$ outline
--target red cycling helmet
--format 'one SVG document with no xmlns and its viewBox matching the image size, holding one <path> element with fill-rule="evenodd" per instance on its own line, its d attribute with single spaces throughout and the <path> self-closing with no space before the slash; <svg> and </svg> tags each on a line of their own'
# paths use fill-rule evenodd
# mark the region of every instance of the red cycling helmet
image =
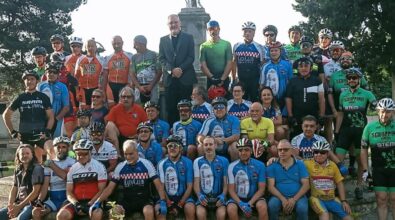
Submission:
<svg viewBox="0 0 395 220">
<path fill-rule="evenodd" d="M 211 101 L 212 100 L 217 97 L 224 97 L 226 94 L 226 89 L 225 91 L 224 87 L 220 86 L 213 86 L 208 89 L 208 97 Z"/>
</svg>

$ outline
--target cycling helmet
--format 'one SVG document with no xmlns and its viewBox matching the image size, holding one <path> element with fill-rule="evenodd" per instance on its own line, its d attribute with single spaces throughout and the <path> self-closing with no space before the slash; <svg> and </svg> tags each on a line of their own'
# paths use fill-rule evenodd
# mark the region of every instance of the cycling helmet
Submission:
<svg viewBox="0 0 395 220">
<path fill-rule="evenodd" d="M 277 36 L 278 31 L 276 27 L 273 25 L 268 25 L 263 28 L 263 34 L 265 34 L 265 32 L 269 32 L 267 31 L 275 32 L 273 33 Z"/>
<path fill-rule="evenodd" d="M 346 76 L 347 77 L 351 75 L 356 75 L 360 78 L 361 78 L 363 74 L 362 73 L 360 69 L 358 68 L 353 67 L 345 70 Z"/>
<path fill-rule="evenodd" d="M 51 62 L 59 62 L 64 63 L 65 59 L 65 55 L 61 52 L 53 52 L 52 54 L 51 52 L 50 58 Z"/>
<path fill-rule="evenodd" d="M 78 37 L 77 37 L 73 36 L 75 37 L 70 37 L 70 45 L 75 44 L 81 45 L 82 47 L 83 43 L 82 38 Z"/>
<path fill-rule="evenodd" d="M 101 122 L 96 122 L 96 121 L 92 123 L 89 126 L 89 130 L 92 132 L 104 132 L 105 128 L 105 124 L 104 124 Z"/>
<path fill-rule="evenodd" d="M 217 21 L 213 20 L 212 20 L 208 22 L 207 25 L 207 30 L 208 28 L 219 27 L 219 23 Z"/>
<path fill-rule="evenodd" d="M 64 63 L 60 62 L 53 61 L 47 64 L 46 65 L 45 70 L 47 71 L 51 70 L 57 72 L 55 73 L 59 73 L 59 72 L 63 66 L 63 64 Z"/>
<path fill-rule="evenodd" d="M 56 137 L 53 141 L 53 145 L 55 146 L 59 144 L 60 143 L 64 143 L 68 145 L 70 145 L 70 139 L 68 137 L 62 136 L 58 136 L 60 137 Z"/>
<path fill-rule="evenodd" d="M 213 86 L 215 87 L 210 87 L 208 90 L 208 98 L 212 100 L 216 98 L 217 97 L 224 97 L 226 94 L 226 90 L 221 86 Z"/>
<path fill-rule="evenodd" d="M 179 109 L 181 107 L 187 107 L 192 108 L 192 104 L 191 101 L 190 101 L 186 99 L 183 99 L 179 101 L 177 105 L 177 109 Z"/>
<path fill-rule="evenodd" d="M 143 122 L 139 124 L 137 128 L 137 132 L 139 132 L 140 129 L 145 128 L 149 129 L 152 133 L 153 131 L 153 129 L 150 123 L 148 122 Z"/>
<path fill-rule="evenodd" d="M 217 104 L 222 104 L 226 106 L 227 106 L 227 100 L 223 97 L 217 97 L 213 99 L 211 103 L 212 106 L 219 105 Z"/>
<path fill-rule="evenodd" d="M 354 58 L 354 57 L 352 53 L 348 51 L 344 51 L 341 56 L 342 57 L 340 58 L 345 57 L 347 56 L 352 58 L 353 60 Z"/>
<path fill-rule="evenodd" d="M 244 23 L 243 22 L 242 29 L 242 30 L 249 29 L 256 30 L 256 26 L 255 23 L 251 22 L 252 21 L 248 21 Z"/>
<path fill-rule="evenodd" d="M 281 49 L 283 45 L 282 44 L 282 43 L 278 41 L 274 41 L 276 42 L 271 42 L 273 43 L 269 44 L 269 49 L 276 48 L 280 48 Z"/>
<path fill-rule="evenodd" d="M 47 52 L 45 48 L 41 46 L 36 46 L 38 47 L 34 47 L 31 52 L 32 57 L 33 56 L 37 55 L 41 55 L 46 56 L 47 54 Z"/>
<path fill-rule="evenodd" d="M 333 34 L 331 30 L 327 28 L 323 28 L 325 29 L 321 29 L 318 34 L 319 37 L 321 37 L 325 36 L 331 38 L 333 37 Z"/>
<path fill-rule="evenodd" d="M 176 135 L 172 134 L 174 135 L 170 135 L 167 139 L 167 141 L 166 139 L 167 143 L 177 143 L 182 146 L 182 138 L 180 136 Z"/>
<path fill-rule="evenodd" d="M 92 142 L 93 141 L 91 141 L 87 139 L 82 139 L 78 140 L 73 146 L 73 150 L 75 151 L 80 150 L 91 150 L 94 146 Z"/>
<path fill-rule="evenodd" d="M 91 117 L 91 111 L 89 110 L 80 109 L 82 110 L 78 110 L 76 114 L 77 114 L 77 117 L 80 117 L 84 116 Z"/>
<path fill-rule="evenodd" d="M 296 25 L 292 26 L 291 26 L 288 31 L 288 36 L 292 31 L 302 33 L 302 29 L 298 26 Z"/>
<path fill-rule="evenodd" d="M 245 138 L 240 138 L 242 139 L 239 139 L 236 146 L 237 148 L 248 147 L 252 148 L 253 147 L 252 143 L 249 139 Z"/>
<path fill-rule="evenodd" d="M 149 101 L 145 103 L 144 106 L 144 110 L 146 110 L 148 108 L 153 107 L 157 109 L 158 110 L 160 110 L 160 106 L 155 102 L 151 101 Z"/>
<path fill-rule="evenodd" d="M 342 41 L 338 41 L 339 40 L 335 41 L 332 41 L 330 44 L 329 49 L 331 50 L 336 48 L 340 48 L 344 50 L 345 48 L 345 47 Z"/>
<path fill-rule="evenodd" d="M 309 57 L 302 57 L 298 59 L 293 62 L 297 64 L 297 66 L 298 66 L 302 64 L 308 64 L 312 65 L 313 63 L 312 59 Z"/>
<path fill-rule="evenodd" d="M 58 34 L 55 34 L 50 37 L 50 42 L 52 42 L 58 40 L 62 42 L 64 42 L 64 39 L 62 35 Z"/>
<path fill-rule="evenodd" d="M 324 141 L 317 141 L 312 145 L 312 149 L 315 150 L 326 151 L 330 151 L 331 149 L 330 144 L 328 142 Z"/>
<path fill-rule="evenodd" d="M 301 44 L 306 42 L 311 44 L 312 46 L 314 43 L 314 42 L 313 38 L 311 38 L 307 36 L 302 36 L 300 40 L 300 44 Z"/>
<path fill-rule="evenodd" d="M 27 76 L 34 76 L 38 81 L 39 79 L 39 77 L 37 73 L 35 72 L 37 71 L 31 70 L 29 71 L 25 71 L 22 76 L 22 80 L 25 80 Z"/>
<path fill-rule="evenodd" d="M 395 110 L 395 105 L 394 101 L 390 98 L 384 98 L 380 100 L 375 108 L 379 110 L 380 109 L 392 111 Z"/>
</svg>

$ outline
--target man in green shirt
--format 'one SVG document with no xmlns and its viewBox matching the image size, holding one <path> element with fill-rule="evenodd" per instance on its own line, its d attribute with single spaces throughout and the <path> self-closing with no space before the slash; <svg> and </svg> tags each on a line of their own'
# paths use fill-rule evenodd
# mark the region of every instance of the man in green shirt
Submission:
<svg viewBox="0 0 395 220">
<path fill-rule="evenodd" d="M 286 50 L 288 57 L 289 61 L 292 63 L 296 60 L 302 57 L 301 49 L 299 41 L 300 41 L 302 35 L 302 31 L 300 27 L 295 25 L 296 26 L 291 26 L 288 31 L 288 36 L 290 40 L 290 44 L 285 45 L 284 48 Z"/>
</svg>

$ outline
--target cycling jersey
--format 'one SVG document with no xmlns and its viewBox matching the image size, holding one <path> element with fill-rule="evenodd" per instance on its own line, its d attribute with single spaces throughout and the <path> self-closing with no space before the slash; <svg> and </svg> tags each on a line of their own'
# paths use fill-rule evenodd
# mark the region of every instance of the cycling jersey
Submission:
<svg viewBox="0 0 395 220">
<path fill-rule="evenodd" d="M 300 44 L 298 43 L 294 44 L 288 44 L 284 46 L 284 48 L 288 56 L 289 61 L 292 63 L 296 60 L 304 56 L 303 55 L 301 52 Z"/>
<path fill-rule="evenodd" d="M 388 168 L 395 169 L 395 121 L 392 119 L 386 126 L 378 121 L 374 121 L 367 124 L 363 131 L 362 139 L 361 143 L 363 148 L 367 149 L 369 146 L 371 149 L 371 159 L 373 168 Z"/>
<path fill-rule="evenodd" d="M 344 114 L 342 122 L 341 127 L 351 127 L 362 128 L 366 125 L 367 121 L 366 115 L 368 104 L 373 104 L 372 103 L 376 102 L 376 99 L 372 92 L 366 90 L 361 88 L 357 88 L 353 93 L 350 89 L 346 90 L 340 94 L 339 103 L 339 111 L 342 111 Z"/>
<path fill-rule="evenodd" d="M 187 122 L 184 122 L 178 121 L 173 124 L 173 134 L 180 136 L 182 139 L 183 147 L 185 154 L 189 145 L 196 145 L 196 137 L 202 126 L 202 124 L 194 119 L 190 118 Z"/>
<path fill-rule="evenodd" d="M 249 101 L 243 99 L 241 103 L 239 104 L 238 104 L 233 100 L 235 99 L 232 99 L 228 101 L 227 106 L 227 110 L 229 115 L 231 115 L 235 116 L 240 119 L 245 117 L 249 115 L 249 110 L 252 103 Z"/>
<path fill-rule="evenodd" d="M 52 108 L 54 112 L 55 116 L 60 113 L 61 110 L 65 107 L 70 105 L 69 100 L 69 93 L 67 88 L 66 85 L 58 81 L 57 81 L 53 83 L 46 81 L 45 82 L 41 82 L 37 87 L 37 89 L 41 92 L 47 91 L 48 89 L 51 91 L 51 95 L 49 96 L 50 100 L 52 98 L 51 102 L 52 104 Z"/>
<path fill-rule="evenodd" d="M 95 122 L 100 122 L 104 124 L 105 124 L 105 123 L 104 119 L 106 115 L 107 115 L 109 111 L 107 107 L 104 106 L 98 109 L 96 109 L 92 108 L 91 111 L 91 119 L 92 123 Z"/>
<path fill-rule="evenodd" d="M 273 63 L 271 60 L 265 64 L 262 69 L 259 82 L 260 85 L 267 86 L 271 88 L 276 99 L 280 106 L 283 106 L 285 102 L 285 97 L 287 85 L 293 76 L 293 72 L 292 67 L 289 61 L 281 60 L 277 63 Z"/>
<path fill-rule="evenodd" d="M 256 79 L 259 75 L 260 67 L 262 62 L 264 58 L 264 53 L 262 45 L 258 44 L 258 43 L 254 41 L 248 44 L 244 42 L 240 42 L 235 44 L 233 48 L 233 52 L 235 61 L 237 66 L 238 78 L 242 80 L 247 79 Z"/>
<path fill-rule="evenodd" d="M 92 158 L 100 162 L 107 168 L 109 167 L 109 160 L 117 160 L 118 158 L 117 150 L 114 147 L 111 143 L 104 140 L 102 144 L 97 151 L 95 147 L 94 146 L 91 151 Z"/>
<path fill-rule="evenodd" d="M 205 102 L 198 106 L 197 105 L 193 106 L 192 111 L 192 118 L 202 123 L 207 119 L 214 116 L 212 106 L 207 102 Z"/>
<path fill-rule="evenodd" d="M 19 132 L 22 134 L 32 134 L 36 132 L 33 132 L 39 130 L 43 131 L 46 127 L 47 117 L 46 111 L 52 108 L 49 98 L 45 94 L 38 91 L 32 92 L 34 93 L 25 92 L 21 94 L 11 103 L 10 108 L 13 111 L 19 110 L 20 114 Z"/>
<path fill-rule="evenodd" d="M 211 40 L 204 42 L 200 45 L 200 62 L 206 62 L 206 64 L 208 68 L 215 78 L 220 78 L 224 72 L 226 66 L 228 62 L 232 61 L 232 51 L 231 44 L 227 41 L 221 39 L 217 42 L 215 42 Z"/>
<path fill-rule="evenodd" d="M 148 160 L 155 166 L 157 165 L 162 158 L 163 153 L 162 148 L 160 144 L 153 140 L 151 140 L 147 148 L 144 148 L 140 142 L 137 146 L 137 149 L 139 154 L 139 158 L 143 158 Z"/>
<path fill-rule="evenodd" d="M 303 159 L 310 159 L 314 156 L 312 147 L 315 142 L 320 141 L 327 142 L 325 138 L 319 135 L 315 134 L 310 139 L 306 137 L 304 133 L 301 133 L 293 138 L 291 142 L 292 147 L 299 150 L 299 156 Z"/>
<path fill-rule="evenodd" d="M 136 199 L 143 203 L 150 198 L 151 193 L 150 186 L 153 180 L 158 178 L 157 172 L 151 162 L 143 158 L 139 158 L 136 164 L 131 165 L 126 160 L 118 164 L 111 179 L 111 181 L 119 185 L 123 186 L 123 199 L 124 203 L 130 202 L 131 203 L 136 203 Z"/>
<path fill-rule="evenodd" d="M 92 158 L 89 162 L 84 165 L 78 162 L 73 165 L 69 171 L 67 175 L 67 184 L 73 184 L 73 193 L 78 201 L 83 200 L 89 200 L 93 198 L 99 191 L 98 186 L 99 183 L 107 182 L 107 172 L 103 164 L 98 161 Z"/>
<path fill-rule="evenodd" d="M 271 106 L 267 108 L 263 107 L 263 112 L 262 116 L 266 118 L 273 119 L 279 117 L 283 116 L 282 115 L 281 110 L 280 111 L 279 107 L 278 107 Z"/>
<path fill-rule="evenodd" d="M 90 139 L 90 132 L 89 128 L 85 127 L 87 128 L 77 127 L 73 133 L 71 137 L 71 142 L 74 143 L 78 142 L 81 139 Z"/>
<path fill-rule="evenodd" d="M 213 161 L 209 161 L 203 156 L 196 158 L 193 163 L 194 175 L 195 178 L 200 178 L 200 188 L 201 192 L 210 198 L 215 198 L 223 192 L 224 182 L 224 177 L 228 177 L 228 168 L 229 164 L 228 160 L 224 157 L 216 155 Z"/>
<path fill-rule="evenodd" d="M 274 134 L 274 124 L 272 120 L 267 118 L 261 117 L 261 118 L 257 125 L 257 123 L 253 121 L 251 117 L 250 117 L 243 119 L 240 124 L 241 130 L 241 134 L 247 135 L 250 140 L 254 139 L 265 140 L 267 139 L 268 134 Z"/>
<path fill-rule="evenodd" d="M 74 76 L 75 74 L 75 69 L 77 61 L 82 55 L 83 54 L 78 55 L 72 54 L 68 56 L 66 56 L 65 60 L 64 65 L 66 68 L 67 72 L 68 72 Z"/>
<path fill-rule="evenodd" d="M 324 65 L 324 72 L 326 77 L 331 77 L 333 73 L 341 70 L 343 68 L 341 68 L 339 60 L 336 61 L 332 59 L 330 59 L 329 62 Z"/>
<path fill-rule="evenodd" d="M 137 81 L 138 81 L 140 85 L 145 85 L 149 84 L 155 79 L 157 72 L 161 67 L 160 68 L 160 64 L 158 61 L 158 55 L 155 51 L 148 50 L 143 53 L 138 53 L 133 55 L 131 59 L 131 65 L 130 67 L 136 75 Z"/>
<path fill-rule="evenodd" d="M 225 118 L 220 119 L 216 117 L 212 117 L 208 119 L 204 122 L 200 131 L 199 130 L 199 134 L 205 136 L 209 136 L 221 138 L 226 138 L 236 134 L 240 134 L 240 122 L 238 118 L 234 116 L 227 114 L 223 117 Z M 216 150 L 220 153 L 222 154 L 226 154 L 227 150 L 227 143 L 223 143 L 222 147 L 221 145 L 217 146 Z"/>
<path fill-rule="evenodd" d="M 341 174 L 337 166 L 334 162 L 327 159 L 325 166 L 323 166 L 314 161 L 314 159 L 303 160 L 308 171 L 310 176 L 311 196 L 318 198 L 322 200 L 331 200 L 335 199 L 335 193 L 336 185 L 344 179 Z"/>
<path fill-rule="evenodd" d="M 128 82 L 130 62 L 132 55 L 131 53 L 120 51 L 121 52 L 114 53 L 107 56 L 104 63 L 103 69 L 108 70 L 108 82 L 117 83 L 127 84 Z"/>
<path fill-rule="evenodd" d="M 266 168 L 264 164 L 256 159 L 250 158 L 247 164 L 244 163 L 239 160 L 234 161 L 229 165 L 228 172 L 229 184 L 234 184 L 236 193 L 239 198 L 249 200 L 255 194 L 258 189 L 260 183 L 266 183 L 266 176 L 265 172 Z"/>
<path fill-rule="evenodd" d="M 154 121 L 147 121 L 153 129 L 153 134 L 155 138 L 155 139 L 158 143 L 162 143 L 163 139 L 167 139 L 167 138 L 169 135 L 170 127 L 169 123 L 163 120 L 159 119 L 158 119 Z"/>
<path fill-rule="evenodd" d="M 97 56 L 93 57 L 89 57 L 85 55 L 83 55 L 77 60 L 75 72 L 75 76 L 77 79 L 79 83 L 80 88 L 87 89 L 89 89 L 98 88 L 99 84 L 99 79 L 102 73 L 103 67 L 103 63 L 102 58 Z"/>
<path fill-rule="evenodd" d="M 164 184 L 165 191 L 170 198 L 181 198 L 184 194 L 186 192 L 187 184 L 193 184 L 193 170 L 192 161 L 188 158 L 184 156 L 180 156 L 182 157 L 176 162 L 171 161 L 168 157 L 160 161 L 158 165 L 158 171 L 161 182 Z"/>
<path fill-rule="evenodd" d="M 38 75 L 40 80 L 44 75 L 45 77 L 45 62 L 44 65 L 40 67 L 38 66 L 37 66 L 32 70 L 35 71 Z"/>
</svg>

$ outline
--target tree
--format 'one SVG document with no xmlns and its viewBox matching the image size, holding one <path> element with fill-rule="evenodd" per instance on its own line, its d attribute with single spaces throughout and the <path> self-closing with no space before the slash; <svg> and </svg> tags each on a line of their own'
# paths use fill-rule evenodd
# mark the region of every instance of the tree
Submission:
<svg viewBox="0 0 395 220">
<path fill-rule="evenodd" d="M 62 34 L 65 37 L 72 34 L 71 12 L 75 10 L 81 5 L 86 3 L 86 0 L 0 0 L 0 90 L 7 87 L 15 90 L 20 89 L 20 77 L 25 70 L 34 66 L 30 60 L 30 50 L 36 46 L 44 46 L 48 51 L 52 51 L 49 40 L 50 36 L 56 33 Z"/>
<path fill-rule="evenodd" d="M 368 76 L 369 82 L 373 85 L 372 88 L 379 98 L 386 96 L 390 96 L 391 86 L 391 75 L 392 77 L 392 85 L 393 97 L 395 97 L 395 18 L 392 13 L 395 11 L 395 1 L 385 0 L 297 0 L 293 6 L 296 11 L 300 12 L 303 16 L 308 18 L 307 22 L 301 24 L 307 34 L 316 36 L 319 30 L 326 27 L 335 32 L 336 38 L 342 40 L 346 45 L 347 49 L 353 52 L 358 64 Z"/>
</svg>

